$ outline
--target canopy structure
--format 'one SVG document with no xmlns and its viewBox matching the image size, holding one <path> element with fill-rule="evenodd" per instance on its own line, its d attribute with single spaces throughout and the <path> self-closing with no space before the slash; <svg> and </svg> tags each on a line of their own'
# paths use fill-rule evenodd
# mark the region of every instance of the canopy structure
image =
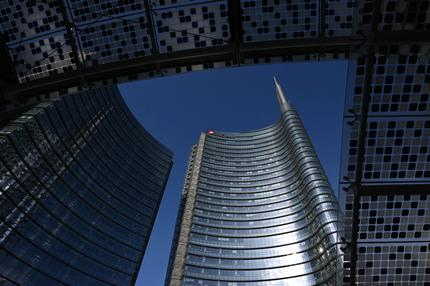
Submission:
<svg viewBox="0 0 430 286">
<path fill-rule="evenodd" d="M 343 203 L 346 222 L 345 236 L 341 238 L 345 245 L 345 273 L 341 280 L 351 284 L 388 279 L 397 279 L 394 262 L 384 259 L 390 249 L 401 248 L 411 236 L 415 241 L 403 250 L 412 256 L 421 275 L 408 274 L 410 278 L 421 282 L 429 277 L 424 259 L 419 259 L 420 253 L 428 252 L 430 222 L 421 222 L 423 216 L 428 218 L 430 183 L 429 151 L 430 105 L 430 45 L 429 40 L 430 6 L 428 1 L 390 0 L 308 0 L 277 1 L 253 0 L 172 1 L 168 0 L 100 1 L 66 1 L 34 0 L 30 1 L 1 1 L 0 6 L 0 34 L 1 87 L 0 118 L 6 120 L 8 113 L 18 112 L 40 101 L 82 89 L 90 89 L 96 86 L 206 69 L 265 63 L 335 59 L 349 61 L 346 95 L 339 199 Z M 400 202 L 401 209 L 413 214 L 409 216 L 389 214 L 391 205 L 398 206 Z M 370 257 L 377 261 L 385 261 L 387 265 L 367 269 L 366 262 Z M 385 218 L 379 217 L 381 205 L 385 205 Z M 418 226 L 413 230 L 401 231 L 395 229 L 407 229 L 410 224 Z M 395 261 L 402 260 L 407 265 L 408 259 L 399 256 Z"/>
</svg>

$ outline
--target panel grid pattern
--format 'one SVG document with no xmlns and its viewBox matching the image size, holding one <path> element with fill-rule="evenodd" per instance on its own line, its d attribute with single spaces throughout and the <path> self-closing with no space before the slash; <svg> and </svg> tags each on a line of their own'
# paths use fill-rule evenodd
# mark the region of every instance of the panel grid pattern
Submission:
<svg viewBox="0 0 430 286">
<path fill-rule="evenodd" d="M 9 51 L 16 69 L 17 75 L 20 81 L 27 82 L 38 78 L 56 75 L 76 70 L 77 68 L 70 45 L 64 45 L 68 40 L 68 34 L 63 30 L 52 34 L 47 35 L 47 37 L 38 38 L 37 41 L 27 41 L 9 46 Z"/>
<path fill-rule="evenodd" d="M 227 44 L 230 38 L 229 26 L 227 19 L 227 1 L 216 1 L 211 3 L 165 8 L 162 6 L 158 9 L 154 6 L 154 18 L 156 25 L 157 36 L 159 47 L 161 53 L 190 49 L 207 47 Z"/>
<path fill-rule="evenodd" d="M 430 195 L 392 195 L 390 196 L 362 196 L 360 202 L 360 218 L 358 242 L 357 285 L 430 285 L 430 215 Z M 352 194 L 348 193 L 345 213 L 348 238 L 351 232 L 350 226 L 352 222 Z"/>
<path fill-rule="evenodd" d="M 241 4 L 243 12 L 243 29 L 244 33 L 243 37 L 245 42 L 274 40 L 287 39 L 310 38 L 317 37 L 319 26 L 319 1 L 313 0 L 300 1 L 298 0 L 291 1 L 267 0 L 260 1 L 250 0 L 242 0 Z"/>
<path fill-rule="evenodd" d="M 430 242 L 430 197 L 425 195 L 399 195 L 395 196 L 377 196 L 371 197 L 367 196 L 361 198 L 360 218 L 361 217 L 359 228 L 359 243 L 366 243 L 366 241 L 374 241 L 389 240 L 393 242 L 397 240 L 401 241 L 405 239 L 412 241 L 421 240 Z"/>
<path fill-rule="evenodd" d="M 355 1 L 351 0 L 325 0 L 325 30 L 326 36 L 330 37 L 337 36 L 350 36 L 352 31 L 353 23 L 353 14 L 354 10 L 353 7 Z"/>
<path fill-rule="evenodd" d="M 426 0 L 411 1 L 405 0 L 382 0 L 380 17 L 378 17 L 378 30 L 385 31 L 417 30 L 429 30 L 430 26 L 429 22 L 430 16 L 430 3 Z M 357 32 L 362 31 L 364 32 L 369 31 L 371 23 L 371 18 L 373 6 L 376 2 L 372 0 L 364 0 L 358 2 L 359 8 L 359 13 L 357 21 Z"/>
<path fill-rule="evenodd" d="M 372 76 L 369 111 L 369 118 L 367 124 L 365 162 L 363 166 L 363 178 L 364 182 L 396 180 L 400 181 L 429 180 L 430 165 L 429 160 L 429 143 L 430 84 L 430 77 L 428 73 L 430 69 L 430 54 L 427 46 L 403 46 L 401 55 L 377 54 L 373 61 L 374 65 Z M 346 104 L 344 127 L 349 132 L 344 132 L 343 138 L 342 175 L 354 180 L 356 169 L 359 125 L 358 120 L 354 118 L 354 113 L 359 115 L 362 95 L 364 91 L 365 71 L 365 57 L 357 57 L 355 61 L 350 61 L 349 73 L 355 75 L 349 80 L 348 87 L 351 96 L 347 97 Z M 393 47 L 379 47 L 380 51 L 390 51 Z M 391 115 L 396 117 L 390 119 Z"/>
<path fill-rule="evenodd" d="M 69 16 L 78 26 L 85 25 L 96 22 L 102 17 L 106 18 L 111 17 L 119 17 L 132 15 L 137 14 L 142 14 L 145 12 L 144 9 L 143 1 L 139 0 L 130 0 L 124 1 L 118 0 L 114 1 L 106 0 L 92 0 L 88 1 L 74 0 L 66 0 L 69 14 Z"/>
<path fill-rule="evenodd" d="M 384 0 L 382 4 L 382 16 L 380 20 L 378 29 L 386 31 L 387 30 L 430 30 L 430 5 L 429 1 L 418 1 L 396 0 L 398 1 L 390 0 Z"/>
<path fill-rule="evenodd" d="M 117 1 L 97 0 L 84 1 L 72 0 L 53 1 L 45 3 L 43 1 L 7 0 L 0 2 L 0 31 L 4 34 L 7 47 L 16 69 L 19 83 L 30 82 L 34 80 L 76 71 L 78 67 L 89 67 L 151 56 L 155 54 L 229 45 L 231 40 L 228 4 L 228 0 L 158 0 L 145 2 L 152 11 L 147 12 L 144 0 Z M 231 19 L 242 21 L 243 40 L 247 43 L 266 41 L 316 38 L 320 29 L 319 0 L 293 1 L 265 0 L 241 0 L 241 19 Z M 325 37 L 348 36 L 352 28 L 352 8 L 351 1 L 327 0 L 324 10 L 325 28 Z M 150 22 L 153 26 L 155 35 L 151 35 Z M 66 24 L 72 28 L 66 31 Z M 77 46 L 72 48 L 74 41 Z M 160 72 L 154 67 L 154 72 Z"/>
<path fill-rule="evenodd" d="M 149 55 L 152 53 L 151 47 L 152 43 L 147 31 L 147 19 L 145 13 L 132 16 L 122 17 L 118 19 L 108 20 L 99 23 L 93 24 L 83 29 L 79 34 L 79 39 L 82 50 L 82 58 L 84 58 L 87 66 L 93 66 L 117 61 L 126 60 Z"/>
<path fill-rule="evenodd" d="M 367 73 L 365 50 L 356 50 L 357 55 L 350 60 L 344 124 L 341 171 L 341 186 L 346 186 L 346 191 L 339 194 L 345 202 L 345 222 L 346 241 L 350 241 L 353 230 L 353 197 L 354 182 L 359 179 L 364 187 L 372 194 L 372 185 L 378 186 L 378 191 L 386 187 L 398 187 L 392 196 L 375 195 L 361 197 L 359 207 L 356 279 L 357 285 L 430 285 L 429 276 L 430 270 L 427 264 L 429 256 L 428 245 L 430 241 L 428 214 L 428 196 L 405 195 L 409 193 L 417 193 L 413 187 L 401 189 L 401 184 L 421 184 L 428 185 L 430 181 L 430 155 L 429 151 L 430 139 L 430 99 L 430 79 L 427 75 L 430 65 L 428 44 L 412 44 L 396 45 L 375 46 L 375 55 L 371 61 L 372 65 L 370 83 L 366 83 Z M 362 96 L 367 90 L 366 84 L 370 85 L 370 100 L 364 144 L 363 178 L 356 178 L 358 161 L 359 127 Z M 361 1 L 358 33 L 369 32 L 374 1 Z M 349 285 L 351 260 L 348 248 L 346 248 L 344 285 Z M 410 25 L 396 25 L 389 27 L 380 23 L 378 29 L 389 30 L 412 30 Z M 383 16 L 386 11 L 388 2 L 394 2 L 398 4 L 403 1 L 382 1 Z M 417 22 L 415 28 L 420 29 L 421 25 Z M 398 14 L 402 14 L 400 3 Z M 409 1 L 418 3 L 423 1 Z"/>
<path fill-rule="evenodd" d="M 38 37 L 44 38 L 47 36 L 43 36 L 60 30 L 64 30 L 63 22 L 64 20 L 60 13 L 59 8 L 54 3 L 46 4 L 37 1 L 15 0 L 6 0 L 0 2 L 0 30 L 6 37 L 6 41 L 10 44 L 14 44 L 18 42 L 25 41 L 29 38 Z"/>
<path fill-rule="evenodd" d="M 358 258 L 357 285 L 385 285 L 389 286 L 400 285 L 422 285 L 426 286 L 430 285 L 430 247 L 428 243 L 424 243 L 398 244 L 394 243 L 389 245 L 385 244 L 375 246 L 375 244 L 360 244 Z"/>
</svg>

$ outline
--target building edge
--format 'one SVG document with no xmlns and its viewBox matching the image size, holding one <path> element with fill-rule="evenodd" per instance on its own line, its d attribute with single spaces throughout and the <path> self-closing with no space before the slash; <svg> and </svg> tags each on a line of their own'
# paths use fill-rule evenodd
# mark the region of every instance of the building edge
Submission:
<svg viewBox="0 0 430 286">
<path fill-rule="evenodd" d="M 162 199 L 163 199 L 166 188 L 171 172 L 173 164 L 173 160 L 171 160 L 168 169 L 167 174 L 167 178 L 164 183 L 161 192 L 161 198 L 157 204 L 156 209 L 156 216 L 149 229 L 147 238 L 146 239 L 142 248 L 141 256 L 139 259 L 134 272 L 132 278 L 130 285 L 131 286 L 135 285 L 141 266 L 143 261 L 147 246 L 151 237 L 153 228 L 158 216 L 159 212 L 159 208 L 161 204 Z"/>
<path fill-rule="evenodd" d="M 187 248 L 192 221 L 193 212 L 194 208 L 198 181 L 206 135 L 205 133 L 201 133 L 198 144 L 193 146 L 187 168 L 187 174 L 185 179 L 181 201 L 178 213 L 174 236 L 172 244 L 169 265 L 166 275 L 165 286 L 180 286 L 182 279 L 186 258 Z"/>
</svg>

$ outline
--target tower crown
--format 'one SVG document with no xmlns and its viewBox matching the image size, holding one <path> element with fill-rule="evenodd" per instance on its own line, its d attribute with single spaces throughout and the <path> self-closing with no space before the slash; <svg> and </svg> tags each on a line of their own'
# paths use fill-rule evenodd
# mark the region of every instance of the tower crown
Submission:
<svg viewBox="0 0 430 286">
<path fill-rule="evenodd" d="M 281 112 L 283 113 L 287 111 L 292 109 L 291 105 L 289 103 L 286 99 L 282 89 L 280 85 L 277 81 L 276 77 L 274 77 L 275 86 L 276 90 L 276 93 L 279 105 L 280 105 Z"/>
</svg>

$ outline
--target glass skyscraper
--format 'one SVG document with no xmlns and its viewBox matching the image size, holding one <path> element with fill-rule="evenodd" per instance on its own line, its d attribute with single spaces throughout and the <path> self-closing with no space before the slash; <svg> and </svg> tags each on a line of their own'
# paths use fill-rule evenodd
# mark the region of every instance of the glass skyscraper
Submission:
<svg viewBox="0 0 430 286">
<path fill-rule="evenodd" d="M 277 123 L 265 128 L 248 132 L 226 132 L 210 131 L 201 134 L 198 144 L 194 146 L 190 157 L 166 281 L 166 285 L 248 285 L 335 285 L 338 260 L 337 242 L 339 217 L 337 200 L 330 186 L 298 114 L 285 99 L 280 86 L 275 83 L 282 114 Z"/>
<path fill-rule="evenodd" d="M 111 87 L 67 95 L 58 99 L 39 104 L 0 130 L 0 285 L 131 285 L 135 281 L 164 190 L 172 162 L 172 154 L 139 125 L 126 106 L 116 88 Z"/>
</svg>

